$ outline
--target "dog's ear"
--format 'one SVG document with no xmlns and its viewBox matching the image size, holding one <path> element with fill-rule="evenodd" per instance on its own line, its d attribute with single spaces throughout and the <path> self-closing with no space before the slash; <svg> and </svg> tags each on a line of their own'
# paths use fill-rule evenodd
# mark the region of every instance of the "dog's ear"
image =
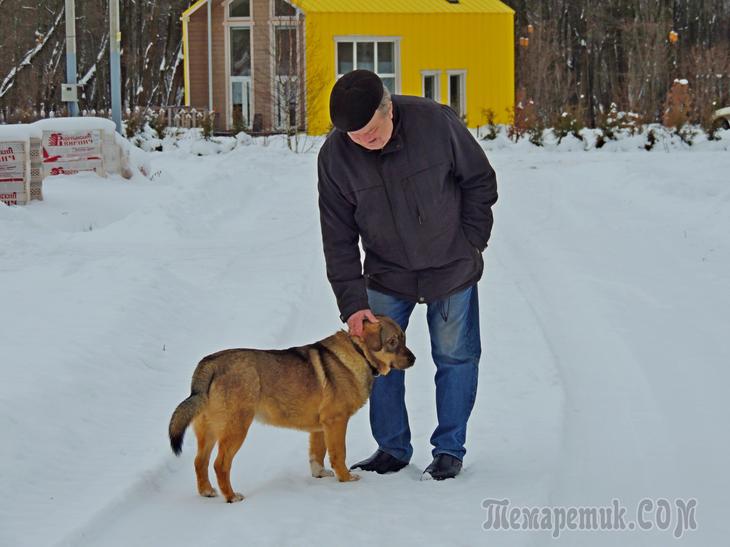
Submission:
<svg viewBox="0 0 730 547">
<path fill-rule="evenodd" d="M 373 323 L 366 321 L 363 325 L 363 338 L 368 348 L 372 351 L 379 351 L 382 349 L 381 328 L 381 322 Z"/>
</svg>

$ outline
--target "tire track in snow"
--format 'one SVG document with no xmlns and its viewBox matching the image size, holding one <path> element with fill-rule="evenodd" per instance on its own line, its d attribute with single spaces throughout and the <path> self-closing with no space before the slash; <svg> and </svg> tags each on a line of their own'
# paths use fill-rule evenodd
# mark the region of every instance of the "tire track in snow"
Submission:
<svg viewBox="0 0 730 547">
<path fill-rule="evenodd" d="M 591 271 L 591 257 L 578 254 L 571 247 L 571 234 L 580 234 L 582 225 L 581 204 L 570 203 L 569 197 L 558 184 L 550 181 L 544 185 L 533 184 L 509 189 L 502 203 L 514 208 L 512 213 L 503 211 L 500 217 L 501 257 L 533 311 L 553 352 L 565 393 L 565 408 L 563 418 L 563 448 L 550 494 L 551 505 L 609 505 L 613 497 L 630 507 L 643 497 L 665 495 L 678 466 L 674 456 L 671 425 L 667 424 L 654 397 L 653 389 L 642 363 L 621 336 L 621 327 L 611 320 L 612 303 L 594 291 L 596 281 L 601 279 L 601 270 Z M 569 544 L 614 545 L 615 534 L 600 535 L 593 533 L 562 537 Z M 549 210 L 552 214 L 532 222 L 524 204 L 532 199 Z M 659 544 L 667 539 L 643 534 L 643 541 L 657 540 Z M 546 245 L 550 240 L 561 244 Z"/>
</svg>

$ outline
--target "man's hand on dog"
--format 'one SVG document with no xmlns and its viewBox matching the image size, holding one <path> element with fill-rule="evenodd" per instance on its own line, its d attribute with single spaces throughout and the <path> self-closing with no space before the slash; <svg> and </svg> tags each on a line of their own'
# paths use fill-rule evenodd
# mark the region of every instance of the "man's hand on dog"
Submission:
<svg viewBox="0 0 730 547">
<path fill-rule="evenodd" d="M 365 320 L 375 323 L 379 322 L 370 309 L 365 309 L 353 313 L 347 320 L 350 335 L 355 336 L 362 337 L 363 333 L 363 324 Z"/>
</svg>

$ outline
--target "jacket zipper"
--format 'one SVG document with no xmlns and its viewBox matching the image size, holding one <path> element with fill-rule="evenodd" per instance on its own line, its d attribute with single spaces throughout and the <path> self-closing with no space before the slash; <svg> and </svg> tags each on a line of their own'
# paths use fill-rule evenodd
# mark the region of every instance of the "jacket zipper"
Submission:
<svg viewBox="0 0 730 547">
<path fill-rule="evenodd" d="M 420 225 L 423 224 L 425 219 L 422 213 L 422 210 L 414 187 L 416 183 L 413 181 L 408 181 L 404 186 L 404 191 L 407 195 L 407 198 L 415 207 L 416 216 Z"/>
<path fill-rule="evenodd" d="M 394 229 L 395 229 L 402 246 L 405 259 L 409 265 L 409 269 L 413 272 L 413 268 L 410 262 L 404 240 L 398 226 L 389 193 L 386 181 L 383 173 L 382 160 L 382 155 L 379 155 L 377 159 L 377 169 L 382 182 L 388 205 L 393 221 Z"/>
</svg>

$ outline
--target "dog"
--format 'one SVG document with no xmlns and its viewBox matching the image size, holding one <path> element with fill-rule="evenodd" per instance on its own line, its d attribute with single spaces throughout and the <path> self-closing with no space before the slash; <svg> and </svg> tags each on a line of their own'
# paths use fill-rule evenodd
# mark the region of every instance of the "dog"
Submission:
<svg viewBox="0 0 730 547">
<path fill-rule="evenodd" d="M 364 322 L 362 338 L 342 331 L 313 344 L 281 350 L 229 349 L 206 356 L 198 364 L 192 379 L 191 395 L 175 408 L 169 426 L 169 436 L 172 449 L 177 456 L 181 453 L 185 430 L 192 423 L 197 439 L 198 449 L 194 464 L 199 495 L 212 498 L 218 494 L 209 481 L 208 470 L 212 449 L 218 443 L 218 452 L 214 467 L 219 488 L 228 503 L 242 501 L 244 496 L 234 491 L 229 480 L 233 459 L 244 441 L 254 417 L 263 423 L 310 432 L 309 460 L 312 477 L 318 478 L 335 475 L 340 482 L 358 480 L 358 476 L 349 472 L 345 462 L 345 438 L 349 419 L 368 400 L 375 376 L 388 374 L 391 369 L 405 370 L 414 364 L 415 356 L 406 346 L 405 334 L 396 322 L 385 316 L 378 316 L 378 322 Z M 328 452 L 333 472 L 324 468 L 324 456 Z"/>
</svg>

